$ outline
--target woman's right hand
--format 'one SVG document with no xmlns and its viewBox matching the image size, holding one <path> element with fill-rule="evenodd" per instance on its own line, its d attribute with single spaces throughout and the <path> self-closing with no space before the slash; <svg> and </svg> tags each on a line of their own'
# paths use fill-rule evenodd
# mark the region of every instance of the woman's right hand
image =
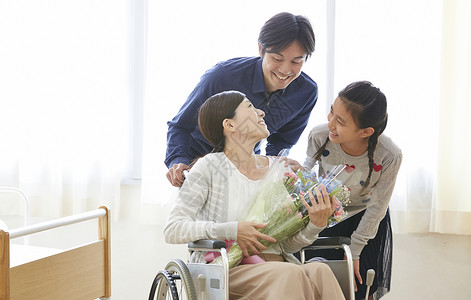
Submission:
<svg viewBox="0 0 471 300">
<path fill-rule="evenodd" d="M 261 239 L 271 242 L 276 242 L 276 239 L 262 233 L 258 230 L 267 226 L 267 223 L 259 223 L 242 221 L 238 223 L 237 242 L 242 250 L 244 257 L 248 257 L 251 255 L 258 255 L 262 251 L 268 249 L 258 240 Z"/>
</svg>

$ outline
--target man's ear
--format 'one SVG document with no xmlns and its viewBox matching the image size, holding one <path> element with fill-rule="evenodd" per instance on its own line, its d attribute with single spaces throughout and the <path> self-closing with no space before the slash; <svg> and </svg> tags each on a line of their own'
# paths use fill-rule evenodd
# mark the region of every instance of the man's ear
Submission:
<svg viewBox="0 0 471 300">
<path fill-rule="evenodd" d="M 263 57 L 262 52 L 262 44 L 261 46 L 260 42 L 258 42 L 259 53 L 260 57 L 264 58 Z"/>
<path fill-rule="evenodd" d="M 361 129 L 360 132 L 360 137 L 365 138 L 367 138 L 374 134 L 375 131 L 374 128 L 370 127 L 366 127 L 368 128 Z"/>
</svg>

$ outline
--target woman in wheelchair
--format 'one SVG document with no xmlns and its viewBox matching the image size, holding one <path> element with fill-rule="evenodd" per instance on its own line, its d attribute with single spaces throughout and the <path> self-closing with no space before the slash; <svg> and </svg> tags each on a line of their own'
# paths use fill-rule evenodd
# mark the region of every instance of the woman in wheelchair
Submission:
<svg viewBox="0 0 471 300">
<path fill-rule="evenodd" d="M 259 254 L 266 262 L 240 265 L 229 270 L 229 299 L 345 299 L 338 283 L 329 267 L 322 263 L 300 264 L 293 254 L 317 239 L 318 233 L 324 229 L 328 218 L 334 210 L 335 204 L 331 202 L 325 188 L 315 189 L 319 201 L 310 205 L 303 201 L 309 213 L 310 222 L 298 233 L 268 248 L 261 244 L 259 240 L 276 241 L 271 237 L 263 234 L 257 229 L 264 228 L 266 224 L 238 221 L 250 200 L 258 190 L 262 178 L 271 166 L 288 170 L 284 163 L 276 163 L 274 158 L 255 154 L 253 150 L 256 144 L 268 136 L 269 132 L 264 122 L 264 112 L 254 107 L 244 94 L 234 91 L 227 91 L 212 96 L 201 106 L 198 117 L 199 126 L 203 136 L 215 146 L 213 151 L 196 161 L 181 188 L 164 230 L 165 239 L 169 243 L 187 243 L 202 239 L 236 240 L 246 257 Z M 204 257 L 192 257 L 192 260 L 204 261 Z"/>
</svg>

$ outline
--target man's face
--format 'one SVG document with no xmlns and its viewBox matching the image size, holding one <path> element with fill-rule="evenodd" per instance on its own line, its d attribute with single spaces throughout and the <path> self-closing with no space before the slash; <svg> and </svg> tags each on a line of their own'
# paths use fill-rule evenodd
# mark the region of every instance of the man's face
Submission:
<svg viewBox="0 0 471 300">
<path fill-rule="evenodd" d="M 262 58 L 263 58 L 262 67 L 266 89 L 269 94 L 277 90 L 284 89 L 295 79 L 300 75 L 302 67 L 306 58 L 306 53 L 298 41 L 294 41 L 289 47 L 280 52 L 276 52 L 270 53 L 270 49 L 266 49 L 266 51 Z M 261 57 L 262 55 L 262 51 L 260 43 L 259 45 L 259 51 Z"/>
</svg>

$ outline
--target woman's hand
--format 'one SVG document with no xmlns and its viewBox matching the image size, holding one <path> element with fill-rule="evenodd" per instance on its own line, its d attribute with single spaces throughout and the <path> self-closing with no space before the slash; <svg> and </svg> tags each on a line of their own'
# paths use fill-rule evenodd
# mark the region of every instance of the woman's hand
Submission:
<svg viewBox="0 0 471 300">
<path fill-rule="evenodd" d="M 266 227 L 267 223 L 258 223 L 242 221 L 238 223 L 237 242 L 242 250 L 244 257 L 248 257 L 251 255 L 258 255 L 262 251 L 268 249 L 258 240 L 261 239 L 271 242 L 276 242 L 276 239 L 273 238 L 260 232 L 257 228 L 262 228 Z"/>
<path fill-rule="evenodd" d="M 317 203 L 311 190 L 309 190 L 308 194 L 312 204 L 308 204 L 303 196 L 301 194 L 301 199 L 303 204 L 306 208 L 309 214 L 310 221 L 317 227 L 321 228 L 325 226 L 329 217 L 333 214 L 337 205 L 338 201 L 334 196 L 331 202 L 328 193 L 324 185 L 321 184 L 319 187 L 315 187 L 314 191 L 317 197 Z"/>
</svg>

